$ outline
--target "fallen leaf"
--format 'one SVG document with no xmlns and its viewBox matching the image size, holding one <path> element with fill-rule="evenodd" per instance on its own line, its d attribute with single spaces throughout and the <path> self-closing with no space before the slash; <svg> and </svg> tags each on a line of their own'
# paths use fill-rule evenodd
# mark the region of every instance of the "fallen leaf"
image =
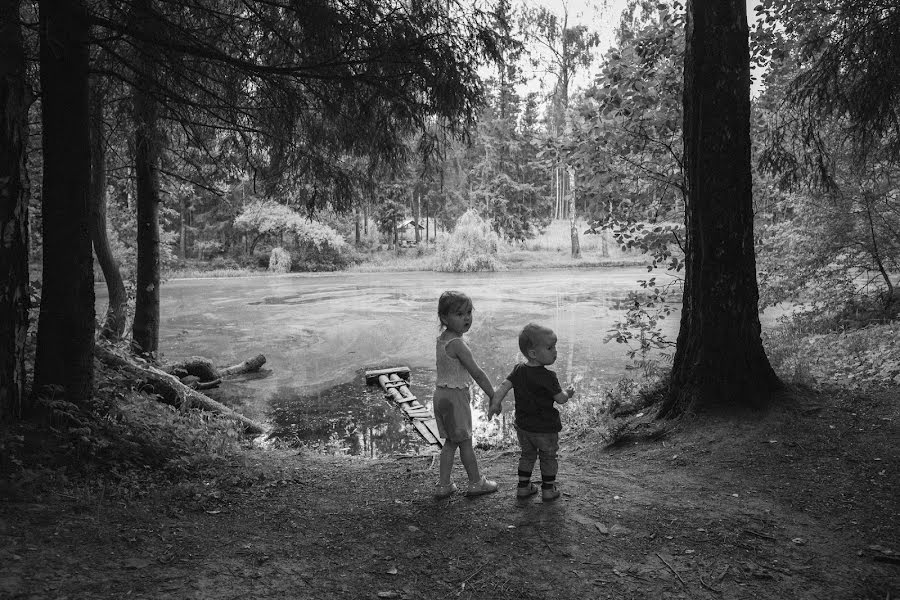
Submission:
<svg viewBox="0 0 900 600">
<path fill-rule="evenodd" d="M 802 538 L 798 537 L 792 539 L 792 542 L 796 544 L 797 545 L 805 545 L 806 541 Z"/>
<path fill-rule="evenodd" d="M 397 575 L 398 573 L 398 569 L 395 567 L 391 567 L 385 572 L 388 574 L 393 575 Z"/>
</svg>

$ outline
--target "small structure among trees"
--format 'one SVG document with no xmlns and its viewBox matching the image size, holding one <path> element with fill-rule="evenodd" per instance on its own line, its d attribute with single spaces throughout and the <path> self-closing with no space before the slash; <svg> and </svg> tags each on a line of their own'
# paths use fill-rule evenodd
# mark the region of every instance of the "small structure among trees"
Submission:
<svg viewBox="0 0 900 600">
<path fill-rule="evenodd" d="M 408 247 L 417 245 L 421 238 L 421 233 L 425 228 L 414 219 L 410 218 L 403 221 L 397 225 L 397 234 L 400 247 Z"/>
</svg>

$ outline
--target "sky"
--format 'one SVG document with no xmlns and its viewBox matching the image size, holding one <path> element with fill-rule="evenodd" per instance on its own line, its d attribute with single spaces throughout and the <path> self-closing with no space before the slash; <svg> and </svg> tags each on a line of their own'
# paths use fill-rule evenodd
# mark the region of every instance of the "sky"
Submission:
<svg viewBox="0 0 900 600">
<path fill-rule="evenodd" d="M 597 59 L 614 43 L 614 31 L 619 22 L 620 16 L 627 4 L 627 0 L 520 0 L 519 5 L 530 7 L 545 7 L 561 17 L 567 8 L 569 23 L 573 25 L 585 24 L 589 30 L 598 33 L 600 37 L 600 43 L 595 52 Z M 593 76 L 593 71 L 596 67 L 592 66 L 590 72 L 583 72 L 576 79 L 575 84 L 577 88 L 587 85 Z M 531 87 L 537 88 L 539 84 L 535 84 Z M 546 84 L 552 86 L 552 81 Z"/>
<path fill-rule="evenodd" d="M 600 44 L 596 50 L 597 59 L 608 50 L 614 42 L 615 29 L 619 22 L 621 14 L 629 0 L 519 0 L 517 4 L 532 7 L 543 6 L 561 16 L 567 8 L 571 24 L 585 24 L 590 31 L 598 32 L 600 38 Z M 595 64 L 591 66 L 588 72 L 581 73 L 575 80 L 575 87 L 584 87 L 590 82 L 600 60 L 595 60 Z M 746 0 L 748 20 L 752 28 L 755 20 L 755 6 L 759 4 L 759 0 Z M 759 92 L 761 74 L 754 70 L 753 75 L 757 78 L 750 95 L 756 96 Z M 534 82 L 528 89 L 539 89 L 539 84 Z M 552 86 L 552 81 L 548 80 L 546 84 Z"/>
</svg>

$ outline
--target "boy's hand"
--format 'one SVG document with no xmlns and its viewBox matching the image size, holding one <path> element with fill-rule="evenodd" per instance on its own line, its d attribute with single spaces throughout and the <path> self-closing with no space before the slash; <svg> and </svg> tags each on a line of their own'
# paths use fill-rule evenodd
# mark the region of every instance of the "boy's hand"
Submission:
<svg viewBox="0 0 900 600">
<path fill-rule="evenodd" d="M 575 394 L 575 387 L 574 385 L 570 385 L 565 391 L 569 398 L 572 398 Z"/>
</svg>

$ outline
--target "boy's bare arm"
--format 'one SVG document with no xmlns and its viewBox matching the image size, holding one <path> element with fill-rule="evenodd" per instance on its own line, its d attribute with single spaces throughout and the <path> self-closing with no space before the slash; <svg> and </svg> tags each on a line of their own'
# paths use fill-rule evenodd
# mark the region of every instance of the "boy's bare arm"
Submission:
<svg viewBox="0 0 900 600">
<path fill-rule="evenodd" d="M 553 399 L 555 403 L 562 404 L 566 403 L 570 399 L 575 395 L 575 390 L 574 386 L 570 385 L 566 390 L 559 393 L 555 395 Z"/>
</svg>

